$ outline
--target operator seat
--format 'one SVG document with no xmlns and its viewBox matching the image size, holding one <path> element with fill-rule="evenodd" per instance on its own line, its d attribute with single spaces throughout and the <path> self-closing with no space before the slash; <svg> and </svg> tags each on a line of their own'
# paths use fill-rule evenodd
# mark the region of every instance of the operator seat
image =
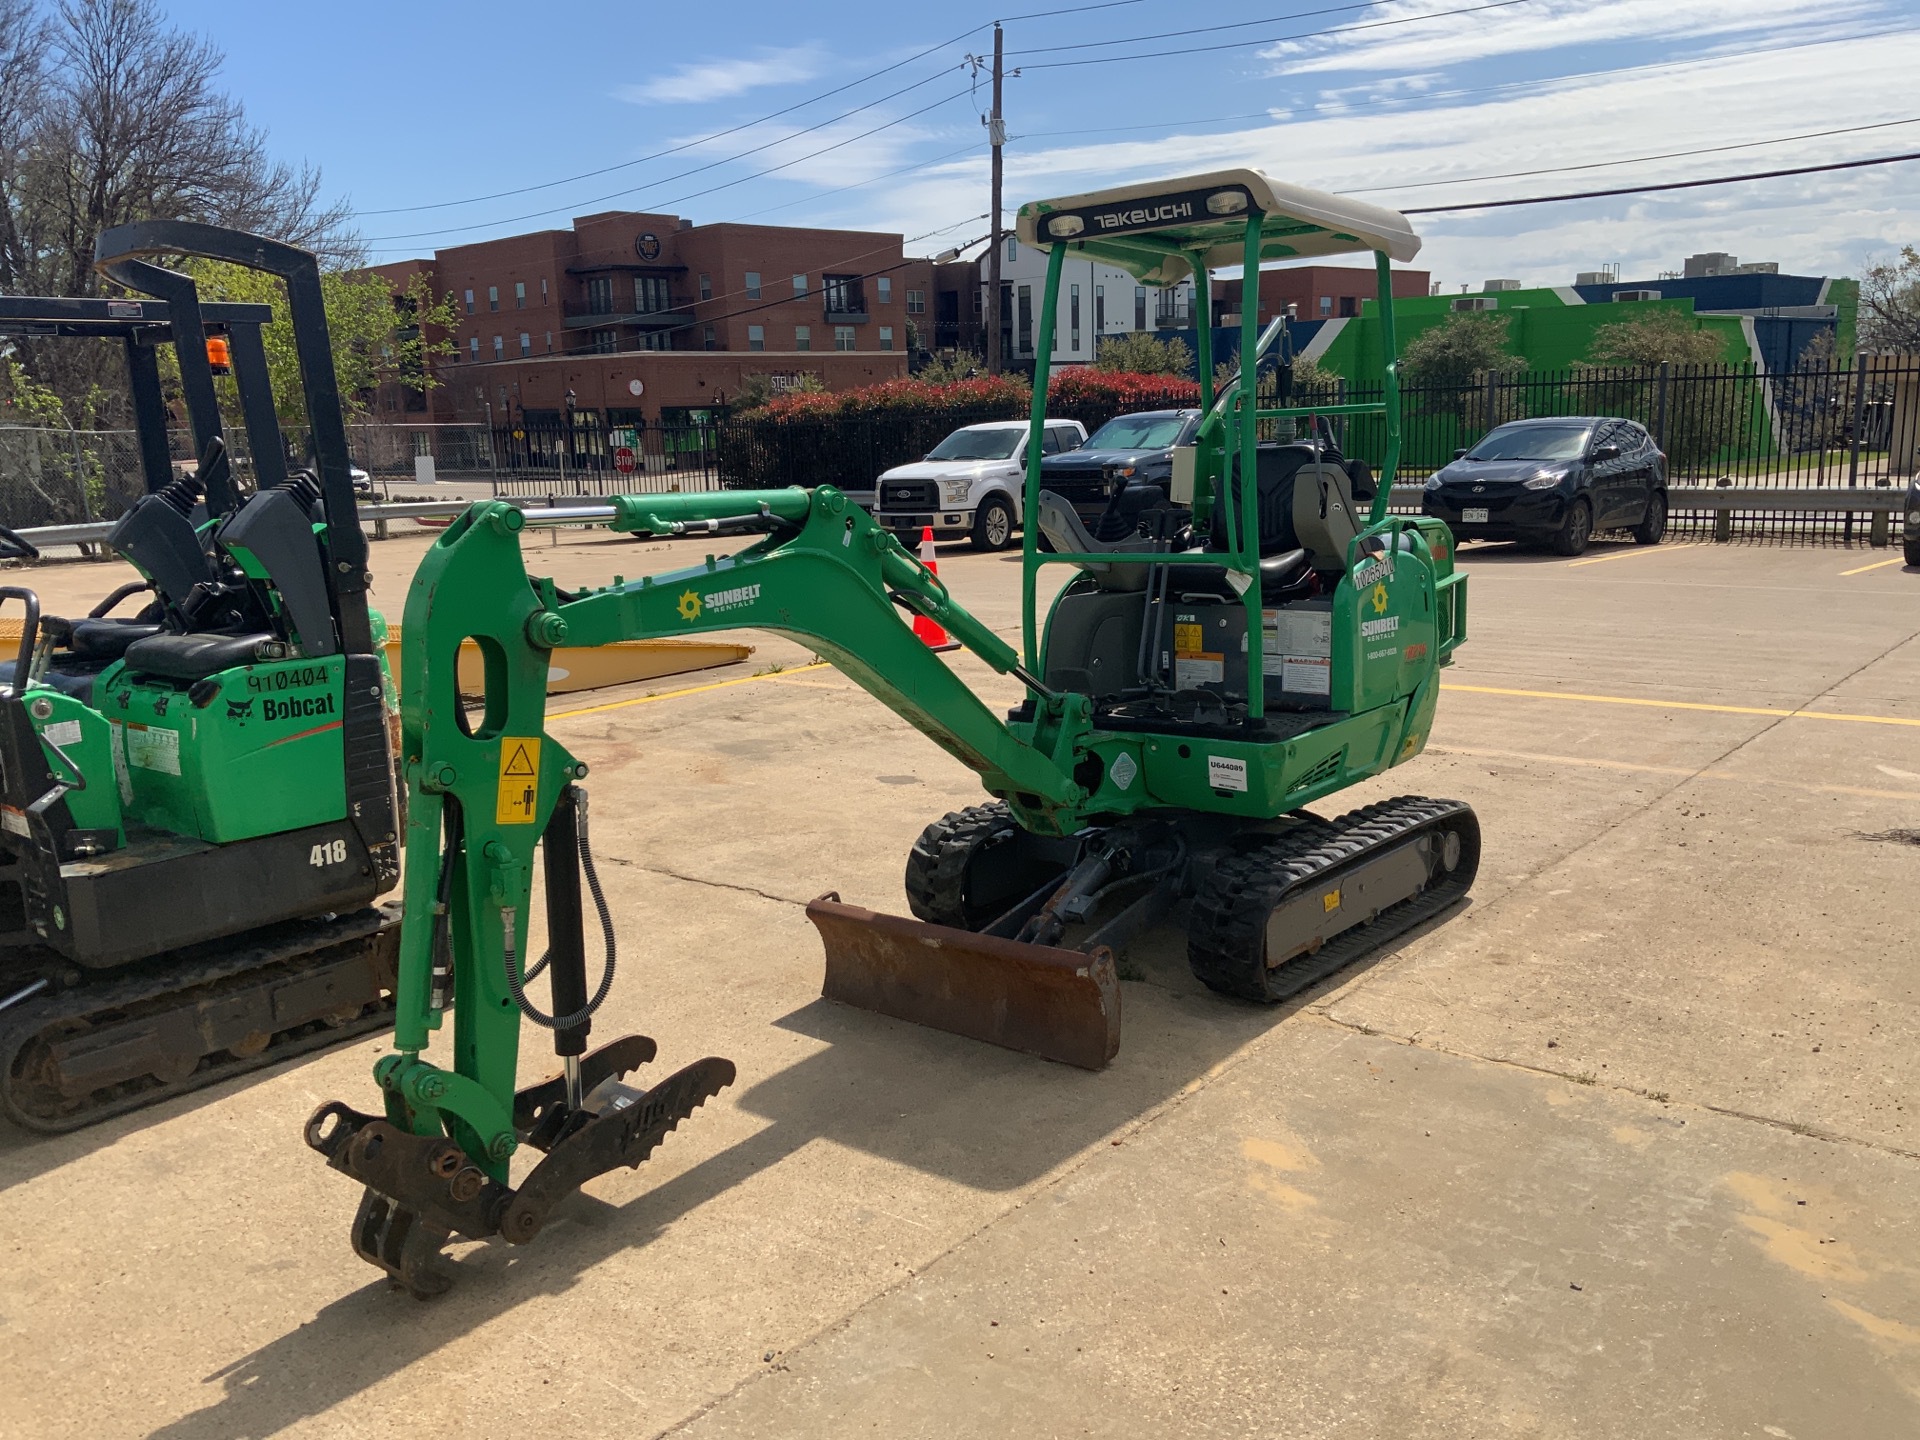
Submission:
<svg viewBox="0 0 1920 1440">
<path fill-rule="evenodd" d="M 1350 489 L 1350 477 L 1345 469 L 1329 462 L 1303 466 L 1294 474 L 1291 498 L 1291 527 L 1301 546 L 1311 553 L 1311 564 L 1315 570 L 1345 571 L 1349 546 L 1362 530 Z"/>
</svg>

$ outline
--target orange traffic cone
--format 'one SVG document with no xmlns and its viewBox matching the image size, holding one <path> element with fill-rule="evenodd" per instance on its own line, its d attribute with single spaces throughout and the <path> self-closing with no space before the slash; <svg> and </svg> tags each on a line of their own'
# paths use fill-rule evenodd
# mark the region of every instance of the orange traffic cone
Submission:
<svg viewBox="0 0 1920 1440">
<path fill-rule="evenodd" d="M 950 639 L 941 625 L 930 617 L 915 613 L 912 623 L 914 634 L 934 652 L 943 652 L 960 649 L 959 643 Z M 937 554 L 933 532 L 929 525 L 923 531 L 917 557 L 930 573 L 937 574 Z"/>
</svg>

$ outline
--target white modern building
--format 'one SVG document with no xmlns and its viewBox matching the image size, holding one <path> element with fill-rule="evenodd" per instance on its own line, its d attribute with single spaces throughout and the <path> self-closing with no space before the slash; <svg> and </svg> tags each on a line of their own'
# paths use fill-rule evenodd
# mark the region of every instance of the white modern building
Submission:
<svg viewBox="0 0 1920 1440">
<path fill-rule="evenodd" d="M 1191 328 L 1194 324 L 1194 287 L 1190 280 L 1167 290 L 1141 286 L 1123 269 L 1070 254 L 1064 262 L 1052 366 L 1092 363 L 1100 338 L 1133 332 Z M 1033 361 L 1048 262 L 1046 253 L 1022 245 L 1009 233 L 1002 242 L 1000 315 L 1003 355 L 1010 361 Z M 987 261 L 980 261 L 982 301 L 987 295 Z"/>
</svg>

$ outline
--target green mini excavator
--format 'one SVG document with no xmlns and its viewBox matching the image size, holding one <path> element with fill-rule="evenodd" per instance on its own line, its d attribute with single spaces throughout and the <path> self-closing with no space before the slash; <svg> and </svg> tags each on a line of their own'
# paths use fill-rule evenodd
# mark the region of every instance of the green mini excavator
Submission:
<svg viewBox="0 0 1920 1440">
<path fill-rule="evenodd" d="M 124 299 L 0 299 L 0 332 L 120 342 L 125 348 L 145 489 L 105 538 L 140 574 L 83 617 L 45 615 L 31 587 L 0 586 L 0 598 L 25 610 L 18 653 L 0 671 L 0 1114 L 31 1131 L 62 1132 L 386 1025 L 399 918 L 373 902 L 398 883 L 400 854 L 391 742 L 393 695 L 380 645 L 385 623 L 368 607 L 367 541 L 359 526 L 316 259 L 304 249 L 192 222 L 151 221 L 111 229 L 97 240 L 96 267 L 133 293 Z M 316 457 L 313 470 L 289 473 L 261 337 L 268 306 L 200 304 L 194 280 L 151 258 L 193 254 L 262 270 L 284 279 Z M 156 348 L 172 343 L 199 463 L 176 475 L 169 454 Z M 209 336 L 225 341 L 250 444 L 243 463 L 228 454 L 208 351 Z M 32 557 L 32 542 L 0 529 L 0 556 Z M 108 613 L 138 597 L 137 612 Z"/>
<path fill-rule="evenodd" d="M 1433 723 L 1441 668 L 1465 635 L 1465 584 L 1443 523 L 1387 513 L 1400 440 L 1389 261 L 1411 259 L 1420 243 L 1401 214 L 1233 170 L 1028 204 L 1017 217 L 1020 242 L 1049 255 L 1037 344 L 1023 562 L 1024 628 L 1018 649 L 962 608 L 932 572 L 834 488 L 623 496 L 551 510 L 478 502 L 426 554 L 407 601 L 402 652 L 402 752 L 410 800 L 394 1048 L 376 1064 L 377 1114 L 330 1102 L 308 1121 L 306 1141 L 365 1190 L 351 1234 L 355 1250 L 419 1296 L 446 1288 L 449 1235 L 527 1243 L 572 1189 L 617 1165 L 637 1165 L 695 1108 L 735 1078 L 731 1063 L 709 1056 L 648 1087 L 626 1081 L 657 1049 L 641 1035 L 588 1050 L 591 1019 L 613 979 L 614 933 L 591 867 L 583 766 L 544 726 L 545 677 L 552 648 L 750 626 L 796 636 L 977 775 L 991 800 L 933 822 L 906 859 L 911 918 L 878 915 L 826 895 L 808 908 L 825 944 L 828 997 L 1083 1067 L 1102 1067 L 1118 1052 L 1120 995 L 1114 953 L 1154 922 L 1183 913 L 1192 970 L 1217 992 L 1266 1003 L 1294 993 L 1457 902 L 1471 885 L 1480 854 L 1476 817 L 1460 802 L 1401 797 L 1325 819 L 1304 808 L 1418 755 Z M 1193 279 L 1205 300 L 1212 268 L 1370 251 L 1376 262 L 1386 363 L 1378 401 L 1260 409 L 1254 376 L 1284 321 L 1260 333 L 1254 304 L 1241 308 L 1239 377 L 1214 395 L 1210 328 L 1198 327 L 1204 418 L 1163 496 L 1126 496 L 1136 523 L 1125 539 L 1098 541 L 1039 482 L 1038 457 L 1062 269 L 1070 254 L 1122 267 L 1150 286 Z M 521 546 L 529 528 L 586 523 L 647 537 L 746 536 L 745 548 L 667 573 L 576 591 L 528 574 Z M 995 713 L 910 627 L 924 615 L 1026 694 L 1008 714 Z M 1328 422 L 1379 416 L 1386 447 L 1367 513 L 1353 496 L 1373 478 L 1322 445 Z M 562 1065 L 550 1081 L 514 1088 L 522 1019 L 551 1030 Z M 600 912 L 606 968 L 588 993 L 582 873 Z M 454 657 L 470 637 L 485 659 L 484 699 L 461 696 Z M 528 931 L 537 850 L 542 855 L 546 955 Z M 516 1187 L 509 1171 L 522 1146 L 542 1153 Z M 436 1030 L 452 1017 L 451 1055 L 428 1056 Z M 1042 620 L 1039 580 L 1067 573 Z M 544 967 L 552 996 L 543 1010 L 527 988 Z M 1306 418 L 1307 441 L 1260 437 Z"/>
</svg>

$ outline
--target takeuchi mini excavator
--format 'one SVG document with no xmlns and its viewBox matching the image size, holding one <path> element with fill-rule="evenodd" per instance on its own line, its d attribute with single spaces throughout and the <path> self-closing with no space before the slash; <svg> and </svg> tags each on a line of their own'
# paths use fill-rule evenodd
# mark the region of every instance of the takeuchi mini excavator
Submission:
<svg viewBox="0 0 1920 1440">
<path fill-rule="evenodd" d="M 1387 514 L 1400 441 L 1389 261 L 1412 259 L 1420 242 L 1400 214 L 1234 170 L 1033 203 L 1018 213 L 1019 240 L 1049 255 L 1028 453 L 1021 646 L 1013 647 L 960 606 L 932 572 L 834 488 L 623 496 L 552 511 L 478 502 L 425 556 L 407 600 L 402 648 L 402 749 L 410 803 L 393 1048 L 376 1066 L 377 1113 L 331 1102 L 308 1121 L 306 1141 L 364 1187 L 353 1247 L 419 1296 L 451 1283 L 441 1247 L 451 1234 L 529 1242 L 563 1195 L 616 1165 L 637 1165 L 695 1108 L 734 1080 L 731 1063 L 708 1056 L 647 1087 L 627 1080 L 657 1049 L 638 1035 L 588 1050 L 591 1019 L 613 979 L 614 930 L 592 871 L 583 765 L 543 727 L 550 649 L 754 625 L 799 638 L 980 777 L 988 799 L 929 824 L 905 862 L 911 918 L 880 915 L 824 896 L 807 911 L 824 938 L 828 997 L 1065 1062 L 1099 1069 L 1118 1052 L 1120 1002 L 1114 954 L 1155 921 L 1183 919 L 1193 972 L 1222 994 L 1267 1003 L 1294 993 L 1458 901 L 1478 868 L 1479 825 L 1465 804 L 1400 797 L 1326 819 L 1305 808 L 1418 755 L 1433 723 L 1441 669 L 1465 634 L 1465 584 L 1442 522 Z M 1060 278 L 1069 254 L 1119 265 L 1155 287 L 1193 277 L 1205 297 L 1211 268 L 1371 251 L 1377 268 L 1385 366 L 1376 402 L 1258 408 L 1255 374 L 1285 322 L 1261 332 L 1243 307 L 1238 378 L 1214 395 L 1210 330 L 1199 327 L 1204 418 L 1163 495 L 1124 495 L 1136 524 L 1121 540 L 1094 540 L 1066 503 L 1040 489 L 1039 455 Z M 521 546 L 527 529 L 584 522 L 646 537 L 748 536 L 746 547 L 673 572 L 573 592 L 527 572 Z M 996 713 L 912 632 L 913 617 L 927 616 L 1026 695 L 1009 713 Z M 1379 416 L 1386 442 L 1378 481 L 1322 444 L 1327 419 Z M 515 1091 L 522 1018 L 551 1030 L 562 1069 L 548 1081 Z M 486 659 L 484 704 L 463 705 L 454 658 L 470 636 Z M 607 959 L 589 994 L 581 874 L 598 908 Z M 528 932 L 536 849 L 543 853 L 545 947 Z M 509 1169 L 522 1146 L 543 1154 L 515 1187 Z M 545 1010 L 527 992 L 542 968 L 551 988 Z M 1259 438 L 1301 420 L 1306 441 Z M 1041 611 L 1041 575 L 1066 579 Z M 450 1015 L 451 1051 L 428 1054 Z"/>
</svg>

